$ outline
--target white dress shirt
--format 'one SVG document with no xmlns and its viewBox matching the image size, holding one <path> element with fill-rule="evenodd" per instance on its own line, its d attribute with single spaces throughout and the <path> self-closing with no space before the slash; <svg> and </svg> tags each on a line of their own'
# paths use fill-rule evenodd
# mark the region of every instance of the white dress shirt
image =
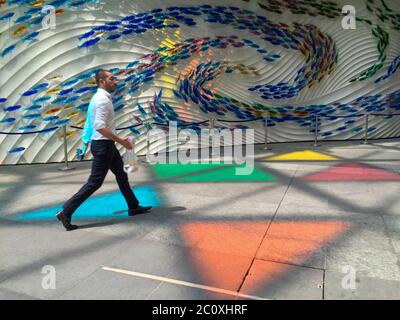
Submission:
<svg viewBox="0 0 400 320">
<path fill-rule="evenodd" d="M 94 133 L 91 140 L 110 140 L 105 137 L 99 132 L 97 130 L 101 129 L 106 128 L 110 129 L 116 135 L 116 131 L 114 117 L 114 110 L 112 102 L 112 94 L 108 93 L 106 90 L 99 88 L 93 97 L 90 103 L 89 108 L 91 111 L 91 115 L 90 122 L 91 120 L 91 125 L 94 129 Z"/>
</svg>

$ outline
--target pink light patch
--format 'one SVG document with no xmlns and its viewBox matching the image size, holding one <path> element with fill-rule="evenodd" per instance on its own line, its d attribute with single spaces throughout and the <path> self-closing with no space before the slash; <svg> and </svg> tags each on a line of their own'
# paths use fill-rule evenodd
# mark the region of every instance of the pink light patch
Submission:
<svg viewBox="0 0 400 320">
<path fill-rule="evenodd" d="M 344 164 L 327 170 L 323 172 L 318 173 L 305 177 L 306 180 L 313 181 L 400 181 L 400 175 L 381 169 L 369 167 L 358 164 Z"/>
</svg>

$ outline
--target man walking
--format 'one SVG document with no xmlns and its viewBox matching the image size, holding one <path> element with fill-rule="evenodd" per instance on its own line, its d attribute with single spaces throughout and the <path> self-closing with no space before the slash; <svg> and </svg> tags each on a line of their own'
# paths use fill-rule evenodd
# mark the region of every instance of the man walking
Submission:
<svg viewBox="0 0 400 320">
<path fill-rule="evenodd" d="M 122 139 L 116 135 L 114 116 L 114 108 L 112 102 L 112 94 L 115 90 L 118 82 L 111 72 L 104 70 L 99 70 L 96 75 L 96 79 L 98 90 L 91 100 L 88 111 L 90 124 L 94 130 L 92 138 L 91 151 L 93 155 L 93 159 L 91 173 L 87 183 L 70 199 L 63 205 L 63 209 L 56 214 L 57 219 L 61 222 L 67 231 L 75 230 L 79 227 L 71 224 L 71 219 L 73 214 L 79 206 L 97 190 L 101 187 L 109 169 L 112 171 L 116 178 L 119 188 L 125 199 L 129 207 L 128 216 L 147 213 L 153 207 L 142 207 L 130 187 L 127 174 L 123 171 L 123 161 L 120 154 L 115 145 L 115 141 L 129 150 L 133 149 L 133 145 L 129 142 L 128 138 Z"/>
</svg>

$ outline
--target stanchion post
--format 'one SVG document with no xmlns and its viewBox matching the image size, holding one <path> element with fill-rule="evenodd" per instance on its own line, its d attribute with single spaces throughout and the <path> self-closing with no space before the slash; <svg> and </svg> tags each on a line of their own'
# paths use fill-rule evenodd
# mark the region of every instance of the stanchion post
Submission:
<svg viewBox="0 0 400 320">
<path fill-rule="evenodd" d="M 364 140 L 363 144 L 368 144 L 368 138 L 369 122 L 369 114 L 366 114 L 365 119 L 365 131 Z"/>
<path fill-rule="evenodd" d="M 319 122 L 318 124 L 319 120 L 319 115 L 317 114 L 315 114 L 315 134 L 314 143 L 314 147 L 318 147 L 319 146 L 318 141 L 318 132 Z"/>
<path fill-rule="evenodd" d="M 67 130 L 66 125 L 63 126 L 63 130 L 64 144 L 63 142 L 64 147 L 64 151 L 65 167 L 60 168 L 59 170 L 62 171 L 68 171 L 76 169 L 72 167 L 69 167 L 68 158 L 68 154 L 67 137 Z"/>
<path fill-rule="evenodd" d="M 264 120 L 264 150 L 271 150 L 271 149 L 268 144 L 268 138 L 269 130 L 268 123 L 269 117 L 269 113 L 267 113 L 266 117 L 262 120 Z"/>
<path fill-rule="evenodd" d="M 146 131 L 146 155 L 144 159 L 145 162 L 149 162 L 150 148 L 149 134 L 149 130 L 145 125 L 144 127 Z"/>
<path fill-rule="evenodd" d="M 213 117 L 211 120 L 210 138 L 211 142 L 211 156 L 214 156 L 214 135 L 213 135 L 215 127 L 215 123 L 216 119 Z"/>
</svg>

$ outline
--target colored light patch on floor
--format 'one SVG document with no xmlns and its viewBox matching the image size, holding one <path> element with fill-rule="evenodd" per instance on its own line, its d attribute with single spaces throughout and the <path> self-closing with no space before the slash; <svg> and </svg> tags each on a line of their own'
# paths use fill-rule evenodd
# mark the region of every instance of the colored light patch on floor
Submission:
<svg viewBox="0 0 400 320">
<path fill-rule="evenodd" d="M 343 164 L 339 166 L 331 168 L 325 171 L 310 175 L 304 178 L 309 181 L 400 181 L 400 175 L 382 169 L 370 167 L 355 163 L 351 163 L 349 164 Z"/>
<path fill-rule="evenodd" d="M 163 180 L 171 180 L 175 182 L 236 182 L 259 181 L 275 181 L 276 178 L 259 169 L 255 168 L 251 174 L 247 175 L 238 175 L 236 172 L 236 168 L 244 168 L 245 164 L 238 166 L 234 166 L 226 164 L 186 164 L 188 165 L 180 164 L 158 164 L 153 167 L 158 177 Z"/>
<path fill-rule="evenodd" d="M 82 204 L 73 215 L 73 220 L 86 219 L 118 218 L 123 218 L 127 217 L 127 205 L 124 198 L 120 192 L 113 193 L 91 197 Z M 150 186 L 141 186 L 133 189 L 136 196 L 142 206 L 151 206 L 155 207 L 161 205 L 161 202 L 154 188 Z M 56 212 L 61 209 L 61 205 L 60 205 L 23 213 L 18 215 L 13 219 L 20 220 L 54 220 Z M 120 212 L 122 210 L 126 210 L 126 213 L 117 215 L 116 212 Z"/>
<path fill-rule="evenodd" d="M 264 159 L 264 160 L 271 161 L 326 161 L 339 160 L 339 159 L 334 157 L 317 152 L 310 150 L 303 150 L 305 151 L 300 151 L 288 153 L 286 154 L 269 157 Z"/>
<path fill-rule="evenodd" d="M 302 221 L 274 221 L 270 227 L 268 221 L 252 222 L 244 221 L 234 222 L 199 222 L 182 225 L 178 229 L 189 250 L 192 261 L 204 284 L 234 291 L 243 290 L 239 292 L 252 295 L 258 287 L 264 286 L 291 271 L 292 267 L 288 263 L 295 265 L 299 264 L 314 254 L 318 253 L 327 243 L 336 239 L 350 228 L 350 224 L 340 221 L 322 221 L 318 222 Z M 269 262 L 261 268 L 253 264 L 254 258 Z M 245 286 L 241 287 L 245 279 Z"/>
</svg>

